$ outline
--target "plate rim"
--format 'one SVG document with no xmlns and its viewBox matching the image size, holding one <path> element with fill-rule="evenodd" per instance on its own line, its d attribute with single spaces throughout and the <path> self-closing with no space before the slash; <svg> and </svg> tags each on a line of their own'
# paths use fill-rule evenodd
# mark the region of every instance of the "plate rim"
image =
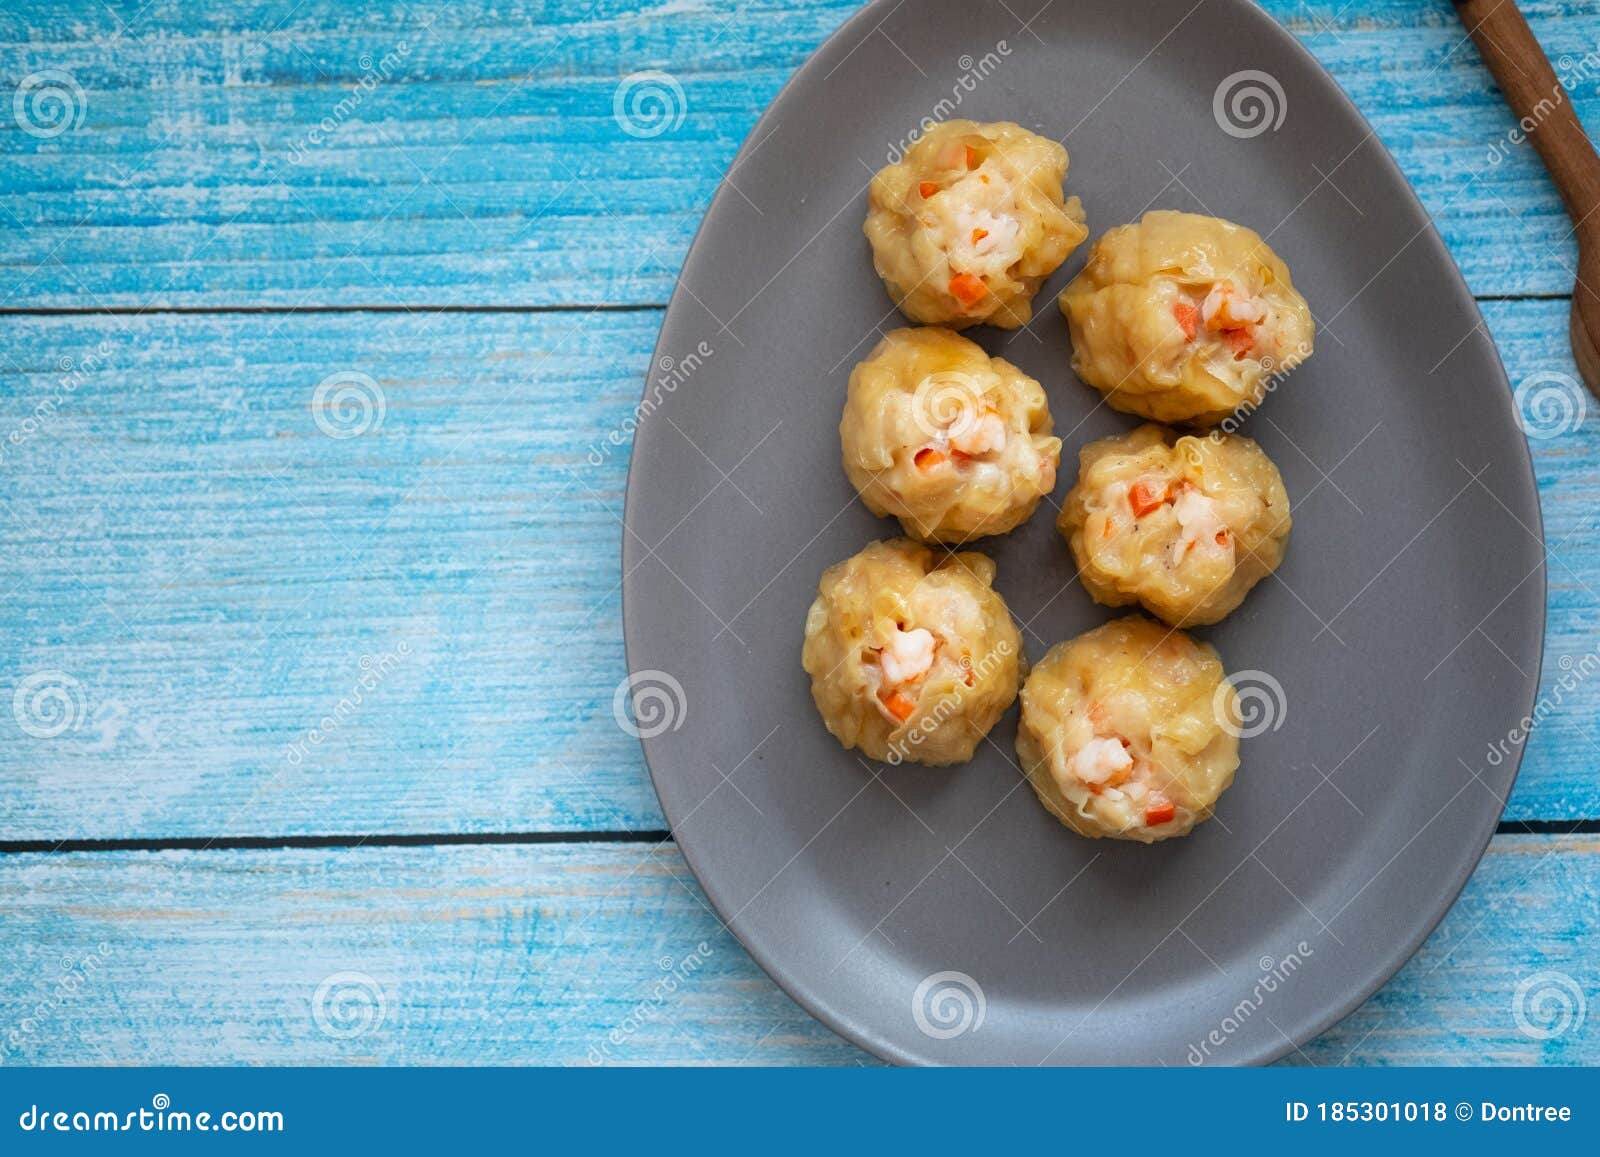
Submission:
<svg viewBox="0 0 1600 1157">
<path fill-rule="evenodd" d="M 1316 56 L 1256 0 L 1222 0 L 1214 18 L 1253 20 L 1261 33 L 1323 80 L 1323 87 L 1368 134 L 1362 143 L 1375 145 L 1376 160 L 1395 179 L 1413 216 L 1424 223 L 1415 241 L 1425 243 L 1448 273 L 1448 288 L 1486 335 L 1502 412 L 1493 418 L 1519 428 L 1514 392 L 1498 348 L 1462 271 L 1407 176 L 1365 115 Z M 1231 1061 L 1238 1066 L 1268 1065 L 1295 1051 L 1350 1015 L 1403 969 L 1454 906 L 1482 860 L 1505 812 L 1506 803 L 1483 822 L 1481 831 L 1461 841 L 1464 853 L 1451 873 L 1451 881 L 1416 924 L 1415 932 L 1365 970 L 1347 998 L 1318 1017 L 1310 1017 L 1276 1041 Z M 897 1066 L 939 1063 L 905 1049 L 840 1013 L 816 994 L 760 943 L 753 943 L 728 915 L 736 911 L 702 871 L 695 842 L 680 839 L 677 818 L 663 793 L 661 775 L 651 757 L 652 740 L 640 736 L 639 742 L 651 785 L 677 847 L 723 925 L 773 982 L 809 1015 L 852 1044 Z M 742 141 L 696 228 L 668 300 L 649 364 L 653 367 L 672 344 L 668 334 L 683 309 L 684 279 L 709 225 L 730 198 L 726 175 L 745 161 L 766 135 L 762 132 L 795 89 L 831 60 L 845 42 L 886 8 L 879 24 L 909 0 L 870 0 L 826 36 L 775 93 Z M 1525 677 L 1519 718 L 1528 716 L 1536 705 L 1547 641 L 1548 599 L 1547 545 L 1540 492 L 1531 451 L 1524 434 L 1513 468 L 1529 506 L 1539 545 L 1537 606 L 1525 634 L 1532 639 L 1530 676 Z M 625 661 L 629 675 L 635 674 L 634 640 L 638 631 L 637 602 L 632 596 L 637 555 L 635 457 L 639 442 L 638 431 L 630 448 L 623 514 L 621 602 Z M 1507 805 L 1515 787 L 1526 748 L 1525 742 L 1502 764 Z M 650 383 L 647 371 L 640 403 L 648 397 Z"/>
</svg>

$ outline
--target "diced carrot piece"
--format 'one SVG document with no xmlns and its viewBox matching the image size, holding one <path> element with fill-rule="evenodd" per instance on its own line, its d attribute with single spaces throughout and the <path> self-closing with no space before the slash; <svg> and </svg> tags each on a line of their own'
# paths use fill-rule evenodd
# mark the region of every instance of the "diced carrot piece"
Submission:
<svg viewBox="0 0 1600 1157">
<path fill-rule="evenodd" d="M 1226 330 L 1223 334 L 1224 340 L 1229 349 L 1233 352 L 1235 360 L 1243 359 L 1255 345 L 1255 336 L 1248 328 Z"/>
<path fill-rule="evenodd" d="M 1159 793 L 1152 793 L 1147 804 L 1145 819 L 1147 826 L 1157 826 L 1169 822 L 1175 818 L 1176 808 L 1174 802 Z"/>
<path fill-rule="evenodd" d="M 938 183 L 926 181 L 920 183 L 918 188 L 920 196 L 924 199 L 930 198 L 939 191 Z"/>
<path fill-rule="evenodd" d="M 989 235 L 989 231 L 981 228 L 973 228 L 971 236 L 972 245 L 975 245 Z"/>
<path fill-rule="evenodd" d="M 964 305 L 970 307 L 981 301 L 987 296 L 988 290 L 982 279 L 972 273 L 958 273 L 951 278 L 949 284 L 950 292 Z"/>
<path fill-rule="evenodd" d="M 946 460 L 946 456 L 939 451 L 930 447 L 924 447 L 916 452 L 914 459 L 915 465 L 920 469 L 929 470 L 938 466 Z"/>
<path fill-rule="evenodd" d="M 1228 541 L 1228 532 L 1226 530 L 1217 532 L 1215 539 L 1218 545 L 1227 545 Z"/>
<path fill-rule="evenodd" d="M 965 147 L 965 162 L 966 168 L 971 169 L 978 167 L 981 160 L 978 151 L 975 147 L 969 145 Z"/>
<path fill-rule="evenodd" d="M 915 710 L 915 703 L 898 691 L 893 691 L 883 701 L 889 712 L 902 722 L 911 717 Z"/>
<path fill-rule="evenodd" d="M 1129 502 L 1135 517 L 1143 517 L 1159 508 L 1164 503 L 1164 496 L 1153 492 L 1145 482 L 1136 482 L 1129 490 Z"/>
<path fill-rule="evenodd" d="M 1193 341 L 1197 333 L 1200 316 L 1198 308 L 1191 303 L 1185 301 L 1181 301 L 1174 304 L 1173 311 L 1174 316 L 1184 333 L 1186 341 Z"/>
</svg>

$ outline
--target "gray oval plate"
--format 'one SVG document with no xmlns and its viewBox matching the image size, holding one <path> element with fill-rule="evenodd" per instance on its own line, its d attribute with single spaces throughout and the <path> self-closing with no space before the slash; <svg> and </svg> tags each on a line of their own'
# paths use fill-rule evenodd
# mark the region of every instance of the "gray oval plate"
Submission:
<svg viewBox="0 0 1600 1157">
<path fill-rule="evenodd" d="M 782 92 L 746 142 L 704 221 L 667 314 L 636 429 L 623 555 L 626 641 L 637 694 L 663 693 L 642 722 L 654 785 L 684 854 L 722 918 L 774 979 L 826 1024 L 885 1059 L 931 1063 L 1241 1063 L 1279 1058 L 1350 1011 L 1405 963 L 1448 908 L 1481 856 L 1513 783 L 1516 760 L 1486 757 L 1531 707 L 1541 655 L 1545 579 L 1538 498 L 1512 395 L 1474 302 L 1421 207 L 1364 120 L 1311 57 L 1267 15 L 1241 0 L 1082 0 L 1045 6 L 1026 29 L 1004 2 L 874 3 L 836 32 Z M 1288 561 L 1226 622 L 1202 633 L 1260 695 L 1266 714 L 1214 819 L 1188 838 L 1150 847 L 1077 838 L 1045 814 L 1014 767 L 1015 708 L 970 765 L 949 771 L 874 765 L 841 748 L 817 719 L 799 661 L 803 620 L 821 570 L 896 528 L 864 510 L 841 472 L 837 429 L 848 373 L 882 330 L 901 324 L 873 271 L 861 228 L 869 176 L 926 116 L 1013 120 L 1066 141 L 1093 236 L 1154 206 L 1210 212 L 1255 226 L 1287 261 L 1319 320 L 1318 351 L 1247 424 L 1282 469 L 1296 512 Z M 1047 506 L 1016 533 L 976 544 L 998 560 L 998 585 L 1021 623 L 1030 657 L 1113 616 L 1085 596 Z M 1045 287 L 1029 330 L 968 332 L 1045 383 L 1065 449 L 1055 505 L 1071 483 L 1083 443 L 1133 426 L 1072 376 L 1067 331 L 1053 298 L 1083 262 L 1083 249 Z M 1232 90 L 1252 83 L 1272 106 L 1263 121 Z"/>
</svg>

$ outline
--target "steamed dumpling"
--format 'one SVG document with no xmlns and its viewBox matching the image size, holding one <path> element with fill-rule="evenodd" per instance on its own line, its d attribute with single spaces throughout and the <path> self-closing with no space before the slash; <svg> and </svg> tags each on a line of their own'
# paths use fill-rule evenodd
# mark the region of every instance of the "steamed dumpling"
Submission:
<svg viewBox="0 0 1600 1157">
<path fill-rule="evenodd" d="M 1022 767 L 1041 802 L 1057 819 L 1082 835 L 1152 842 L 1186 834 L 1211 815 L 1219 796 L 1231 783 L 1238 765 L 1238 701 L 1214 648 L 1140 616 L 1129 616 L 1054 646 L 1030 674 L 1024 686 L 1017 747 Z"/>
<path fill-rule="evenodd" d="M 1093 442 L 1081 449 L 1079 475 L 1058 517 L 1057 526 L 1070 545 L 1083 584 L 1095 601 L 1112 607 L 1136 602 L 1166 622 L 1179 626 L 1214 624 L 1236 609 L 1255 584 L 1274 571 L 1284 556 L 1291 527 L 1290 504 L 1278 470 L 1256 442 L 1238 435 L 1185 436 L 1149 423 L 1129 433 Z"/>
<path fill-rule="evenodd" d="M 801 664 L 811 677 L 813 699 L 829 731 L 847 748 L 858 748 L 872 759 L 938 765 L 965 762 L 1017 697 L 1023 662 L 1020 634 L 1003 599 L 992 587 L 996 565 L 986 556 L 973 552 L 951 555 L 905 539 L 877 542 L 824 572 L 806 620 Z"/>
<path fill-rule="evenodd" d="M 1054 486 L 1062 443 L 1051 434 L 1051 416 L 1042 386 L 1009 362 L 988 356 L 977 344 L 945 329 L 931 327 L 891 331 L 852 373 L 840 429 L 845 472 L 874 514 L 897 516 L 907 534 L 926 541 L 964 542 L 979 536 L 1005 533 L 1025 521 Z"/>
<path fill-rule="evenodd" d="M 904 314 L 915 322 L 961 328 L 981 322 L 1010 329 L 1025 324 L 1032 316 L 1032 299 L 1042 283 L 1088 235 L 1079 199 L 1062 197 L 1069 156 L 1062 145 L 1008 122 L 983 124 L 953 119 L 931 129 L 907 151 L 903 159 L 880 170 L 871 182 L 865 230 L 879 275 Z"/>
<path fill-rule="evenodd" d="M 1073 368 L 1084 382 L 1102 392 L 1111 407 L 1158 421 L 1213 425 L 1235 415 L 1241 418 L 1259 404 L 1276 380 L 1312 353 L 1314 322 L 1304 298 L 1293 288 L 1287 267 L 1255 232 L 1220 218 L 1170 211 L 1152 211 L 1136 223 L 1112 228 L 1094 244 L 1085 268 L 1060 295 L 1059 305 L 1068 320 L 1073 344 Z"/>
</svg>

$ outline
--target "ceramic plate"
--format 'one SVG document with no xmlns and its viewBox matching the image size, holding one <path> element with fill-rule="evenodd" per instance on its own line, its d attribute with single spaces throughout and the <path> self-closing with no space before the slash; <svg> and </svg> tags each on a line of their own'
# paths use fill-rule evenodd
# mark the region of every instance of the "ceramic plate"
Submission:
<svg viewBox="0 0 1600 1157">
<path fill-rule="evenodd" d="M 1313 59 L 1267 15 L 1241 0 L 1077 0 L 1045 6 L 1026 27 L 1005 2 L 874 3 L 841 28 L 783 90 L 746 142 L 705 219 L 669 308 L 640 412 L 627 495 L 624 599 L 628 652 L 646 757 L 672 830 L 715 908 L 760 964 L 801 1004 L 847 1038 L 897 1063 L 1262 1063 L 1289 1052 L 1351 1010 L 1403 965 L 1448 908 L 1481 856 L 1513 783 L 1516 758 L 1489 757 L 1531 707 L 1540 662 L 1545 584 L 1537 492 L 1513 397 L 1471 296 L 1422 209 L 1370 128 Z M 1015 707 L 967 767 L 879 766 L 841 748 L 818 720 L 799 661 L 803 622 L 822 569 L 897 529 L 864 509 L 842 474 L 837 428 L 850 368 L 898 318 L 874 272 L 862 230 L 868 181 L 923 121 L 1010 119 L 1065 142 L 1093 237 L 1154 207 L 1209 212 L 1256 227 L 1286 261 L 1319 320 L 1317 349 L 1246 425 L 1280 467 L 1295 507 L 1288 560 L 1226 622 L 1205 631 L 1257 711 L 1236 783 L 1193 836 L 1152 846 L 1077 838 L 1045 813 L 1015 767 Z M 993 556 L 1031 657 L 1116 615 L 1087 598 L 1046 504 L 1023 529 L 975 544 Z M 1065 449 L 1053 506 L 1072 484 L 1081 445 L 1136 425 L 1076 380 L 1056 295 L 1083 263 L 1087 244 L 1047 283 L 1026 331 L 966 331 L 1044 383 Z"/>
</svg>

